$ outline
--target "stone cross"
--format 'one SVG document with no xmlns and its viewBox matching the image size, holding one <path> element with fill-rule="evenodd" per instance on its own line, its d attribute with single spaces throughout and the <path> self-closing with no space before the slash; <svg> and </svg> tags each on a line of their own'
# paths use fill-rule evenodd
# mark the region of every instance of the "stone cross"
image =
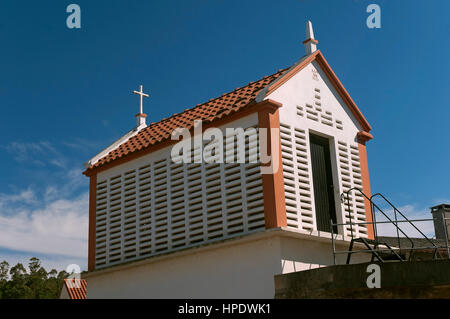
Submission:
<svg viewBox="0 0 450 319">
<path fill-rule="evenodd" d="M 134 90 L 133 93 L 139 95 L 140 95 L 140 112 L 138 113 L 143 114 L 143 97 L 147 97 L 148 99 L 149 95 L 143 92 L 143 85 L 140 85 L 140 91 L 138 91 Z"/>
</svg>

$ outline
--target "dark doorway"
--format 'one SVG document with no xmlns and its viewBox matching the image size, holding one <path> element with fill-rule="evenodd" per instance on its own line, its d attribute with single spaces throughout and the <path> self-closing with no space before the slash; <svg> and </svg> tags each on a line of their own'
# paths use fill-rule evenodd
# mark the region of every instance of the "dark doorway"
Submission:
<svg viewBox="0 0 450 319">
<path fill-rule="evenodd" d="M 310 134 L 310 143 L 311 155 L 312 171 L 315 206 L 316 214 L 317 230 L 320 231 L 331 232 L 330 218 L 336 224 L 336 215 L 333 180 L 332 173 L 329 140 L 326 138 Z M 336 231 L 336 226 L 333 230 Z"/>
</svg>

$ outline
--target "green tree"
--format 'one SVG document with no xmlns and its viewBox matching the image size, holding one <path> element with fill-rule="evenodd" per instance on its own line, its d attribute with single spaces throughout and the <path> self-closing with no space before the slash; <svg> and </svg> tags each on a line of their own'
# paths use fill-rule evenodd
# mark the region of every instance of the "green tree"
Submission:
<svg viewBox="0 0 450 319">
<path fill-rule="evenodd" d="M 9 264 L 5 261 L 0 263 L 0 299 L 45 299 L 58 298 L 61 290 L 64 283 L 64 279 L 68 277 L 68 273 L 64 271 L 58 273 L 54 268 L 48 273 L 45 268 L 41 266 L 41 262 L 38 258 L 34 257 L 29 259 L 28 272 L 23 265 L 19 263 L 13 267 L 9 268 Z"/>
<path fill-rule="evenodd" d="M 8 280 L 9 276 L 9 263 L 5 261 L 4 261 L 0 263 L 0 299 L 2 299 L 2 296 L 4 288 Z"/>
</svg>

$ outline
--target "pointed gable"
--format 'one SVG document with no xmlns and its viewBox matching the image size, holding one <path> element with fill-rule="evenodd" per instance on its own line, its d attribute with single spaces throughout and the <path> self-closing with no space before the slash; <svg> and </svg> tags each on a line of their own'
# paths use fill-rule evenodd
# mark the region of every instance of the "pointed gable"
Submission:
<svg viewBox="0 0 450 319">
<path fill-rule="evenodd" d="M 278 94 L 273 94 L 300 72 L 306 68 L 310 67 L 310 73 L 313 69 L 323 74 L 322 80 L 325 80 L 327 86 L 336 93 L 339 104 L 346 105 L 354 120 L 356 120 L 360 126 L 361 131 L 369 133 L 371 129 L 370 125 L 340 81 L 320 51 L 319 49 L 312 54 L 304 57 L 284 74 L 268 86 L 264 91 L 266 98 L 271 98 L 284 104 L 282 98 L 280 98 Z M 298 84 L 301 91 L 300 95 L 305 94 L 304 90 L 306 86 L 304 82 Z M 318 78 L 314 80 L 314 74 L 310 78 L 313 80 L 321 81 Z M 316 77 L 320 77 L 318 73 Z"/>
</svg>

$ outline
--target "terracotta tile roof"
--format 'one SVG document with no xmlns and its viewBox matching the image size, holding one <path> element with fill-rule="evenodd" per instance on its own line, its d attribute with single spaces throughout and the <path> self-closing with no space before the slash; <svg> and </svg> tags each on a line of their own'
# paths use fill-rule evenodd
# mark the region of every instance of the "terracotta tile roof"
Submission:
<svg viewBox="0 0 450 319">
<path fill-rule="evenodd" d="M 86 299 L 87 289 L 87 285 L 86 280 L 80 279 L 64 279 L 64 283 L 69 295 L 70 299 Z"/>
<path fill-rule="evenodd" d="M 257 95 L 261 90 L 281 76 L 288 68 L 280 70 L 271 76 L 266 76 L 258 81 L 252 82 L 229 93 L 224 94 L 218 98 L 212 99 L 191 109 L 187 109 L 181 113 L 175 114 L 168 118 L 149 125 L 127 141 L 87 168 L 87 171 L 100 167 L 108 163 L 132 154 L 141 150 L 157 144 L 165 140 L 170 138 L 172 133 L 175 128 L 182 127 L 189 129 L 193 128 L 193 121 L 201 119 L 204 123 L 211 122 L 241 110 L 248 105 L 253 103 Z"/>
</svg>

